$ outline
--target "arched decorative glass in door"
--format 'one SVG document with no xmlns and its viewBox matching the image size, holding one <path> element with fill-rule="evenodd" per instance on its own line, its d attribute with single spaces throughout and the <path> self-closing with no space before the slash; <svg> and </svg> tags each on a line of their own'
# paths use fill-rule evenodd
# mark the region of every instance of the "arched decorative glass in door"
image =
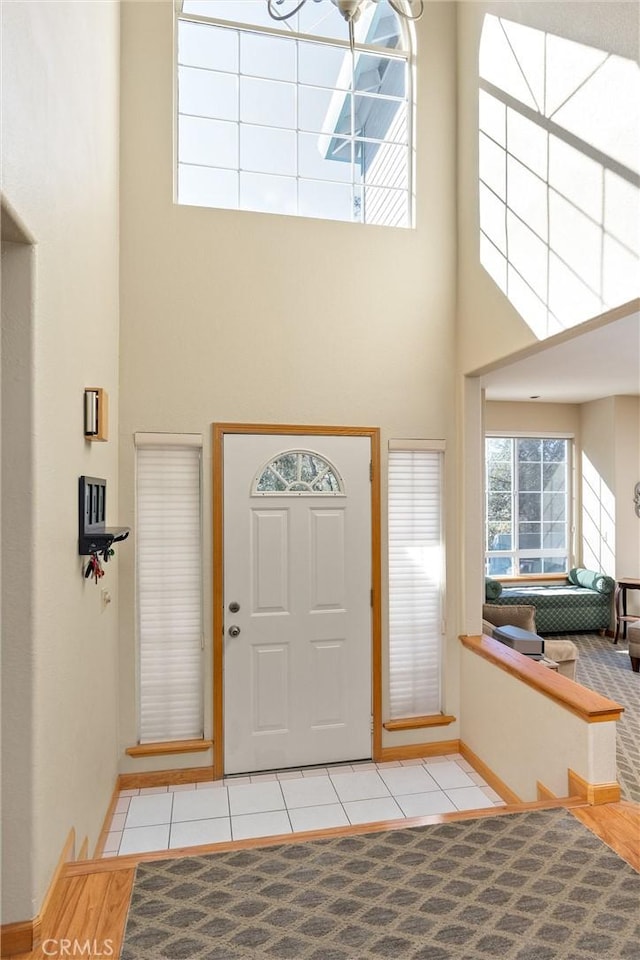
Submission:
<svg viewBox="0 0 640 960">
<path fill-rule="evenodd" d="M 337 496 L 345 494 L 343 481 L 337 470 L 328 460 L 316 453 L 304 450 L 291 450 L 280 453 L 267 463 L 254 479 L 252 494 L 257 496 L 272 495 L 328 495 Z"/>
</svg>

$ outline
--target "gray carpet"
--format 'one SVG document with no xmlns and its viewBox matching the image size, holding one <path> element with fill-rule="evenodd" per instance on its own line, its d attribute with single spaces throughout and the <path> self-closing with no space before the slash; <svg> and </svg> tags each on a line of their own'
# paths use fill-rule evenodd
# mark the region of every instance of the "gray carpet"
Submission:
<svg viewBox="0 0 640 960">
<path fill-rule="evenodd" d="M 625 710 L 617 726 L 617 766 L 622 798 L 640 803 L 640 674 L 632 673 L 627 640 L 620 640 L 615 646 L 611 639 L 594 634 L 561 634 L 559 638 L 570 639 L 577 645 L 579 652 L 576 675 L 578 682 L 620 703 Z"/>
<path fill-rule="evenodd" d="M 121 960 L 497 960 L 637 960 L 640 940 L 640 876 L 564 809 L 556 809 L 498 816 L 451 823 L 142 864 L 138 866 Z"/>
</svg>

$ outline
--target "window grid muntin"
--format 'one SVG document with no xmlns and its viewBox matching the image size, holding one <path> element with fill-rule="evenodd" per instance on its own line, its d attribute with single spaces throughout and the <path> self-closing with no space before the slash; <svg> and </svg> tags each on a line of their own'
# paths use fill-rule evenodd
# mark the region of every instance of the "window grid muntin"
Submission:
<svg viewBox="0 0 640 960">
<path fill-rule="evenodd" d="M 197 167 L 204 170 L 236 172 L 235 207 L 230 202 L 211 204 L 202 200 L 184 201 L 185 205 L 204 205 L 222 209 L 254 209 L 242 207 L 241 175 L 244 171 L 262 175 L 263 171 L 249 171 L 240 166 L 236 168 L 180 161 L 178 131 L 180 116 L 189 116 L 204 120 L 220 120 L 210 116 L 180 112 L 178 75 L 179 68 L 231 74 L 241 78 L 240 65 L 240 34 L 249 32 L 265 36 L 279 37 L 296 43 L 296 135 L 312 132 L 299 128 L 299 87 L 303 86 L 335 93 L 349 93 L 351 102 L 351 137 L 359 141 L 380 145 L 402 145 L 406 152 L 405 168 L 406 187 L 366 181 L 355 182 L 356 164 L 352 161 L 352 178 L 350 216 L 336 216 L 329 218 L 321 211 L 300 213 L 300 181 L 342 185 L 344 181 L 326 178 L 296 175 L 296 215 L 309 217 L 405 227 L 413 226 L 415 196 L 414 189 L 415 148 L 413 141 L 414 121 L 412 108 L 414 69 L 409 43 L 397 48 L 358 43 L 354 45 L 355 54 L 370 54 L 379 59 L 395 60 L 404 63 L 404 98 L 369 91 L 317 84 L 307 81 L 302 85 L 299 80 L 301 44 L 312 44 L 319 47 L 333 46 L 346 51 L 349 44 L 341 39 L 296 33 L 287 27 L 285 31 L 180 13 L 178 17 L 178 28 L 181 22 L 205 25 L 234 31 L 238 38 L 238 74 L 227 71 L 215 71 L 210 68 L 182 63 L 179 58 L 179 28 L 175 32 L 176 91 L 175 95 L 176 109 L 174 122 L 175 162 L 175 201 L 180 204 L 180 167 Z M 354 104 L 357 96 L 394 103 L 403 108 L 403 124 L 406 130 L 406 137 L 401 144 L 394 140 L 379 140 L 369 137 L 354 137 Z M 382 208 L 400 210 L 400 221 L 397 214 L 392 222 L 373 217 L 367 221 L 367 193 L 372 197 L 386 190 Z M 240 124 L 246 122 L 239 120 L 223 121 L 238 125 L 237 150 L 240 155 Z M 263 79 L 269 82 L 291 82 L 251 75 L 253 79 Z M 410 39 L 403 22 L 400 38 Z M 240 117 L 240 82 L 237 86 L 238 113 Z M 298 146 L 296 138 L 296 167 L 298 162 Z M 281 174 L 264 174 L 274 176 L 288 177 Z M 268 212 L 290 212 L 272 210 Z"/>
<path fill-rule="evenodd" d="M 299 80 L 299 52 L 298 50 L 296 79 L 288 79 L 276 78 L 256 73 L 244 74 L 240 68 L 235 71 L 190 64 L 177 61 L 178 71 L 193 71 L 242 79 L 259 80 L 276 85 L 280 84 L 300 88 L 322 91 L 332 95 L 336 93 L 347 94 L 352 101 L 358 98 L 390 102 L 406 106 L 408 115 L 409 97 L 407 93 L 403 96 L 356 88 L 350 86 L 340 87 Z M 196 116 L 206 119 L 226 119 L 218 116 L 206 114 L 193 114 L 188 111 L 179 110 L 179 114 Z M 405 78 L 406 82 L 410 74 L 408 63 L 404 61 L 407 68 Z"/>
<path fill-rule="evenodd" d="M 571 564 L 572 550 L 572 504 L 571 487 L 572 465 L 572 444 L 570 436 L 548 434 L 506 434 L 498 432 L 486 435 L 485 444 L 485 518 L 484 529 L 485 571 L 487 576 L 525 576 L 535 574 L 549 574 L 568 571 Z M 511 528 L 511 549 L 493 550 L 488 549 L 490 516 L 489 511 L 489 498 L 501 492 L 489 489 L 489 467 L 497 462 L 504 462 L 510 465 L 510 489 L 501 494 L 511 500 L 510 519 L 505 521 Z M 534 491 L 520 489 L 519 467 L 522 462 L 531 463 L 540 463 L 543 474 L 545 464 L 564 465 L 565 488 L 563 492 L 554 489 Z M 541 461 L 521 461 L 519 457 L 519 443 L 528 441 L 540 442 L 549 441 L 560 441 L 564 443 L 565 456 L 563 460 L 545 460 L 543 452 Z M 529 521 L 520 517 L 520 496 L 531 493 L 540 497 L 540 521 Z M 519 547 L 521 523 L 539 523 L 541 548 Z M 565 546 L 558 548 L 544 547 L 545 527 L 561 524 L 565 527 Z M 545 518 L 545 497 L 563 495 L 565 519 Z M 489 461 L 488 444 L 492 440 L 502 440 L 511 444 L 509 460 Z M 510 559 L 511 573 L 491 569 L 491 559 Z M 541 569 L 522 571 L 521 564 L 528 562 L 534 564 L 538 561 Z M 554 561 L 566 559 L 566 570 L 553 569 Z M 496 525 L 502 521 L 492 521 Z"/>
</svg>

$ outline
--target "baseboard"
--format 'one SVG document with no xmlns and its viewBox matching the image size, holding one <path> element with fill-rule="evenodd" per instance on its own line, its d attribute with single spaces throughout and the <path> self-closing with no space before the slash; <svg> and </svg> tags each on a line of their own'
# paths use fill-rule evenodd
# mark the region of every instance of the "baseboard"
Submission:
<svg viewBox="0 0 640 960">
<path fill-rule="evenodd" d="M 173 784 L 206 782 L 214 779 L 214 766 L 204 766 L 200 767 L 122 774 L 118 775 L 117 791 L 123 790 L 157 786 L 165 786 Z"/>
<path fill-rule="evenodd" d="M 112 795 L 94 851 L 93 859 L 97 859 L 101 857 L 103 852 L 107 837 L 115 810 L 118 802 L 120 789 L 119 778 L 117 777 L 115 786 Z"/>
<path fill-rule="evenodd" d="M 4 958 L 23 953 L 29 953 L 37 949 L 42 941 L 42 931 L 47 931 L 52 917 L 57 907 L 57 898 L 59 894 L 59 884 L 66 864 L 74 858 L 75 831 L 72 827 L 68 835 L 41 906 L 39 914 L 31 920 L 17 922 L 3 925 L 0 929 L 1 951 L 0 955 Z"/>
<path fill-rule="evenodd" d="M 539 781 L 536 782 L 537 794 L 537 799 L 541 801 L 548 800 L 554 800 L 558 799 L 556 795 L 552 791 Z"/>
<path fill-rule="evenodd" d="M 464 742 L 460 741 L 460 753 L 474 768 L 483 778 L 488 785 L 499 794 L 501 798 L 510 804 L 520 804 L 522 802 L 519 796 L 490 769 Z"/>
<path fill-rule="evenodd" d="M 376 759 L 377 762 L 385 762 L 414 759 L 418 759 L 422 757 L 437 756 L 459 753 L 460 740 L 452 740 L 438 742 L 414 744 L 394 747 L 382 747 L 380 754 Z"/>
<path fill-rule="evenodd" d="M 36 920 L 39 924 L 39 917 L 34 920 L 3 924 L 0 929 L 0 956 L 3 958 L 12 956 L 16 954 L 28 953 L 37 948 L 40 942 L 39 935 L 35 931 Z"/>
<path fill-rule="evenodd" d="M 57 911 L 61 894 L 61 881 L 64 877 L 64 872 L 68 863 L 75 859 L 75 844 L 76 840 L 75 829 L 72 828 L 69 833 L 42 904 L 38 918 L 40 922 L 38 929 L 38 933 L 48 934 L 52 926 L 52 920 Z"/>
<path fill-rule="evenodd" d="M 595 784 L 589 783 L 569 768 L 568 773 L 569 796 L 578 796 L 590 805 L 596 805 L 619 802 L 621 794 L 619 782 L 614 782 Z"/>
</svg>

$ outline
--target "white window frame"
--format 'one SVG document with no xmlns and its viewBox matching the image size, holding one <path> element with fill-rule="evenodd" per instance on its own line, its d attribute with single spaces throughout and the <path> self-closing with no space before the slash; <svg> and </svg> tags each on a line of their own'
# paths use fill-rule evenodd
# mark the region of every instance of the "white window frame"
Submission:
<svg viewBox="0 0 640 960">
<path fill-rule="evenodd" d="M 178 33 L 179 21 L 208 24 L 235 29 L 242 32 L 317 43 L 321 45 L 337 47 L 346 51 L 350 49 L 345 22 L 345 40 L 293 31 L 285 25 L 279 27 L 276 20 L 273 27 L 225 20 L 183 12 L 181 0 L 174 0 L 174 102 L 173 121 L 174 125 L 173 148 L 173 202 L 179 206 L 178 184 L 179 150 L 178 146 L 179 106 L 178 74 L 179 68 Z M 415 129 L 416 125 L 415 106 L 416 73 L 415 40 L 415 28 L 412 24 L 399 17 L 403 47 L 390 48 L 355 42 L 353 48 L 356 53 L 366 53 L 404 61 L 406 66 L 407 138 L 407 222 L 400 228 L 409 229 L 415 228 L 416 220 L 415 174 L 416 166 Z M 364 226 L 387 226 L 383 224 L 354 220 L 342 221 L 331 218 L 331 222 L 348 222 Z M 241 210 L 245 209 L 239 206 L 226 208 L 210 207 L 210 209 L 224 209 Z M 296 212 L 295 216 L 306 216 Z M 294 179 L 299 180 L 299 172 Z"/>
<path fill-rule="evenodd" d="M 135 433 L 134 438 L 135 451 L 136 527 L 135 543 L 137 668 L 136 672 L 138 744 L 165 743 L 204 739 L 204 658 L 202 558 L 203 541 L 202 514 L 202 436 L 193 434 Z M 184 638 L 184 652 L 190 664 L 191 674 L 186 680 L 187 700 L 190 710 L 186 720 L 171 715 L 171 699 L 167 696 L 167 710 L 163 713 L 154 705 L 152 695 L 145 716 L 144 675 L 142 664 L 143 645 L 152 643 L 153 634 L 152 625 L 144 622 L 143 606 L 148 603 L 153 591 L 143 600 L 144 588 L 141 583 L 141 542 L 145 535 L 140 528 L 140 451 L 158 451 L 169 452 L 172 448 L 183 453 L 190 449 L 197 458 L 197 492 L 192 488 L 185 491 L 191 498 L 192 510 L 197 496 L 197 542 L 191 539 L 190 546 L 196 551 L 197 561 L 188 563 L 184 571 L 189 580 L 188 601 L 190 616 L 200 619 Z M 162 653 L 160 647 L 150 652 L 153 658 L 152 669 L 163 669 Z M 172 597 L 180 602 L 180 595 L 177 591 Z M 195 602 L 193 596 L 194 584 L 197 589 Z M 152 529 L 147 535 L 153 540 L 154 534 Z"/>
<path fill-rule="evenodd" d="M 495 579 L 508 578 L 526 579 L 552 577 L 559 575 L 554 573 L 542 573 L 528 574 L 519 572 L 520 555 L 534 553 L 543 560 L 567 553 L 567 574 L 573 563 L 575 551 L 575 526 L 574 522 L 575 510 L 575 479 L 574 474 L 575 448 L 575 435 L 568 432 L 540 431 L 509 431 L 487 430 L 483 450 L 484 519 L 483 533 L 485 573 L 487 568 L 487 558 L 492 557 L 512 557 L 513 574 L 485 574 Z M 512 490 L 513 506 L 512 513 L 513 541 L 514 545 L 511 550 L 487 550 L 488 501 L 486 449 L 486 440 L 491 438 L 524 439 L 561 439 L 567 441 L 567 488 L 566 492 L 567 502 L 567 543 L 566 550 L 554 549 L 542 549 L 538 551 L 519 547 L 517 500 L 518 491 L 516 471 L 513 476 Z"/>
<path fill-rule="evenodd" d="M 389 440 L 388 489 L 389 586 L 389 715 L 391 720 L 419 716 L 436 716 L 442 713 L 444 692 L 445 582 L 446 562 L 444 528 L 445 511 L 444 488 L 446 445 L 444 440 Z M 413 577 L 401 558 L 396 565 L 393 555 L 394 543 L 405 539 L 394 536 L 395 509 L 400 503 L 394 505 L 394 453 L 432 453 L 437 460 L 437 490 L 432 490 L 427 496 L 434 497 L 438 514 L 437 542 L 439 554 L 436 567 L 431 569 L 431 579 L 435 579 L 435 587 L 428 602 L 432 629 L 418 628 L 406 619 L 410 595 L 419 604 L 424 601 L 426 583 L 418 577 Z M 420 644 L 427 644 L 427 668 L 418 648 Z M 403 581 L 396 597 L 394 581 Z M 429 533 L 432 544 L 436 532 L 433 528 Z M 423 605 L 422 614 L 427 612 Z"/>
</svg>

